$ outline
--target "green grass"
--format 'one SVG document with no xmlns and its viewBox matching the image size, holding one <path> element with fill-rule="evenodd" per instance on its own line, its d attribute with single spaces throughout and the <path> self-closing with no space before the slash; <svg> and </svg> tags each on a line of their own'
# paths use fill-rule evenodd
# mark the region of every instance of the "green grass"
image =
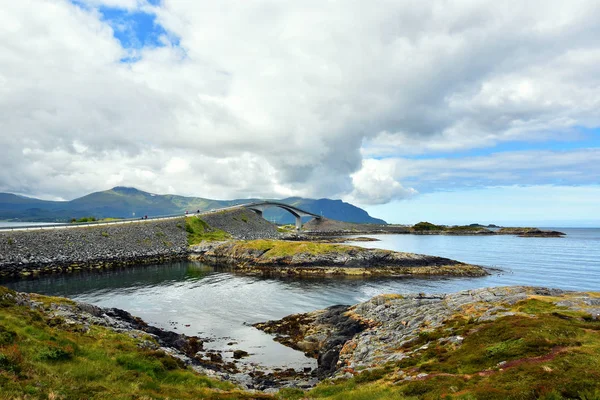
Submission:
<svg viewBox="0 0 600 400">
<path fill-rule="evenodd" d="M 363 251 L 363 249 L 347 246 L 323 243 L 296 241 L 266 240 L 254 240 L 252 241 L 240 242 L 236 243 L 236 249 L 242 250 L 246 249 L 266 251 L 263 257 L 267 258 L 271 258 L 293 256 L 297 254 L 311 254 L 315 255 L 320 254 L 336 253 L 352 251 Z"/>
<path fill-rule="evenodd" d="M 230 239 L 231 235 L 222 230 L 210 227 L 205 221 L 198 217 L 188 217 L 186 219 L 185 228 L 188 234 L 188 244 L 193 245 L 198 244 L 204 241 L 218 241 Z"/>
<path fill-rule="evenodd" d="M 95 222 L 97 221 L 96 217 L 91 216 L 89 217 L 83 217 L 78 219 L 74 218 L 73 218 L 69 221 L 72 223 L 80 223 L 91 222 Z"/>
<path fill-rule="evenodd" d="M 295 225 L 291 224 L 286 224 L 288 225 L 281 225 L 277 227 L 278 232 L 282 233 L 286 233 L 295 232 L 296 230 L 296 229 Z"/>
<path fill-rule="evenodd" d="M 231 384 L 210 379 L 185 368 L 182 363 L 160 351 L 140 349 L 139 340 L 103 327 L 93 326 L 85 333 L 81 326 L 66 325 L 61 319 L 50 318 L 46 312 L 54 300 L 36 295 L 36 300 L 44 299 L 41 310 L 33 310 L 26 306 L 20 306 L 10 297 L 12 292 L 5 288 L 0 287 L 0 391 L 0 399 L 168 399 L 228 399 L 266 397 L 242 392 Z M 154 340 L 148 336 L 145 340 Z"/>
<path fill-rule="evenodd" d="M 480 322 L 463 314 L 455 316 L 439 329 L 424 331 L 400 350 L 410 352 L 428 343 L 428 348 L 415 352 L 411 357 L 375 368 L 356 372 L 354 378 L 323 382 L 307 393 L 297 389 L 283 389 L 276 398 L 295 400 L 307 398 L 347 399 L 351 400 L 374 399 L 578 399 L 585 400 L 600 399 L 600 320 L 593 319 L 583 312 L 569 310 L 534 296 L 511 307 L 518 314 Z M 0 399 L 27 398 L 79 399 L 181 399 L 270 398 L 265 395 L 240 391 L 228 383 L 211 380 L 188 369 L 180 362 L 160 351 L 143 349 L 138 346 L 141 340 L 153 340 L 150 336 L 138 340 L 96 325 L 86 331 L 81 325 L 68 325 L 62 317 L 51 317 L 47 312 L 56 304 L 74 305 L 71 300 L 35 295 L 30 298 L 40 305 L 35 310 L 14 301 L 14 292 L 0 286 Z M 465 338 L 461 346 L 440 343 L 438 339 L 459 334 Z M 405 374 L 414 376 L 420 373 L 429 374 L 422 379 L 402 380 Z M 267 241 L 252 241 L 256 247 L 265 246 Z"/>
</svg>

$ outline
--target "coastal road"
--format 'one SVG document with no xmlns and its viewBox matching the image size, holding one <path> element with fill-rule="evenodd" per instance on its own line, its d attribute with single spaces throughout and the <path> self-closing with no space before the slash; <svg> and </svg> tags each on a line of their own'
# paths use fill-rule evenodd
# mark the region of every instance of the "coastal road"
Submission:
<svg viewBox="0 0 600 400">
<path fill-rule="evenodd" d="M 36 225 L 5 227 L 0 227 L 0 232 L 13 231 L 51 230 L 62 229 L 70 229 L 95 226 L 115 225 L 119 224 L 142 223 L 147 221 L 151 221 L 177 219 L 184 217 L 190 217 L 200 215 L 204 215 L 244 207 L 245 203 L 239 205 L 204 211 L 197 213 L 177 214 L 144 218 L 136 218 L 122 219 L 111 221 L 103 221 L 80 223 L 68 223 L 48 225 Z"/>
</svg>

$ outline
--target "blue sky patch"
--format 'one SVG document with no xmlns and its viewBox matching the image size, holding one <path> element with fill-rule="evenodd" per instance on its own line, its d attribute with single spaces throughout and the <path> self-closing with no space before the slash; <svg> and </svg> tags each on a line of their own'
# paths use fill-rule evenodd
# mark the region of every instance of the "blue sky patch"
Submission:
<svg viewBox="0 0 600 400">
<path fill-rule="evenodd" d="M 179 39 L 166 31 L 156 20 L 156 15 L 138 10 L 128 10 L 123 8 L 113 7 L 101 6 L 96 9 L 101 15 L 103 21 L 107 23 L 112 27 L 114 36 L 120 43 L 124 49 L 133 51 L 148 47 L 179 46 Z M 73 4 L 84 9 L 89 9 L 89 7 L 83 0 L 70 0 Z M 162 0 L 146 0 L 150 5 L 157 6 L 161 5 Z M 136 61 L 140 57 L 131 56 L 121 60 L 125 62 Z"/>
<path fill-rule="evenodd" d="M 165 47 L 164 38 L 169 36 L 165 29 L 161 25 L 156 22 L 156 15 L 138 11 L 130 11 L 122 9 L 106 7 L 100 7 L 98 11 L 102 14 L 103 20 L 110 24 L 113 29 L 115 38 L 119 40 L 123 48 L 128 49 L 140 49 L 144 47 Z M 175 46 L 179 40 L 175 40 Z"/>
<path fill-rule="evenodd" d="M 495 153 L 525 151 L 569 151 L 593 148 L 600 148 L 600 128 L 591 128 L 575 127 L 572 133 L 567 134 L 563 140 L 547 139 L 536 141 L 515 141 L 499 142 L 492 146 L 476 148 L 461 151 L 439 152 L 430 152 L 423 154 L 412 155 L 410 154 L 388 154 L 381 156 L 369 157 L 376 159 L 401 158 L 418 160 L 435 159 L 459 159 L 482 156 L 488 156 Z"/>
</svg>

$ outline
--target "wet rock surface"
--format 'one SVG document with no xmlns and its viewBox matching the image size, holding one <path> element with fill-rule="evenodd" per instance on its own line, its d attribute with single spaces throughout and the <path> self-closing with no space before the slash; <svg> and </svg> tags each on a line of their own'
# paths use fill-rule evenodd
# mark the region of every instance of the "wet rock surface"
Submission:
<svg viewBox="0 0 600 400">
<path fill-rule="evenodd" d="M 424 334 L 444 327 L 454 318 L 467 316 L 477 321 L 492 321 L 498 318 L 519 314 L 526 315 L 512 310 L 512 306 L 521 301 L 533 298 L 545 298 L 559 306 L 589 314 L 591 318 L 600 319 L 600 298 L 584 293 L 567 292 L 557 289 L 526 287 L 505 287 L 472 290 L 449 294 L 435 294 L 385 295 L 377 296 L 366 302 L 351 306 L 337 306 L 309 313 L 292 315 L 279 320 L 256 324 L 257 328 L 274 335 L 276 340 L 293 348 L 304 351 L 307 355 L 317 358 L 320 376 L 351 376 L 356 371 L 380 366 L 386 363 L 399 361 L 427 348 L 427 341 L 415 350 L 406 351 L 410 346 L 423 340 Z M 453 334 L 449 329 L 448 334 L 434 340 L 454 346 L 460 346 L 464 338 Z"/>
<path fill-rule="evenodd" d="M 331 375 L 336 370 L 340 352 L 346 342 L 368 327 L 363 321 L 355 319 L 348 315 L 349 306 L 337 305 L 315 313 L 291 315 L 279 321 L 271 321 L 264 323 L 258 323 L 253 326 L 268 333 L 277 335 L 273 339 L 292 348 L 302 351 L 309 357 L 317 358 L 318 362 L 317 377 L 323 378 Z"/>
</svg>

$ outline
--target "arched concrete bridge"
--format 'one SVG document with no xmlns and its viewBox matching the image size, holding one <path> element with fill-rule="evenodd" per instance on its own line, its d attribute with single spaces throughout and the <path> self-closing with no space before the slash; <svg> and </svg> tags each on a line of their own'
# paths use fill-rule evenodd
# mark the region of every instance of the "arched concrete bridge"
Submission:
<svg viewBox="0 0 600 400">
<path fill-rule="evenodd" d="M 321 216 L 310 212 L 305 211 L 296 207 L 283 203 L 272 201 L 265 201 L 246 204 L 242 206 L 255 212 L 262 217 L 265 209 L 272 207 L 278 207 L 283 209 L 289 212 L 295 216 L 296 222 L 296 230 L 300 230 L 302 226 L 302 217 L 313 217 L 317 219 L 321 219 Z"/>
</svg>

